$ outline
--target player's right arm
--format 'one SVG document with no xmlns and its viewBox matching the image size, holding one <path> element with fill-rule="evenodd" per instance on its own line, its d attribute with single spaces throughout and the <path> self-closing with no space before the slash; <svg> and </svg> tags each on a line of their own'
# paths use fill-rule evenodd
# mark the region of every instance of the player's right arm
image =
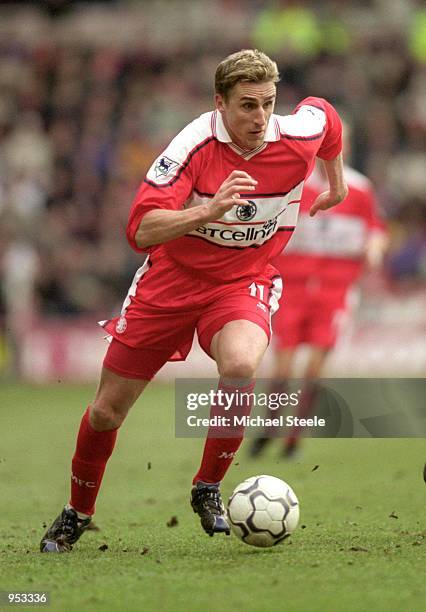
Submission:
<svg viewBox="0 0 426 612">
<path fill-rule="evenodd" d="M 134 240 L 138 249 L 143 250 L 183 236 L 204 224 L 220 218 L 235 205 L 248 204 L 247 200 L 240 199 L 240 193 L 254 190 L 257 183 L 250 175 L 243 171 L 233 171 L 224 181 L 215 195 L 207 204 L 186 209 L 172 210 L 161 208 L 151 210 L 144 215 L 135 233 Z M 182 207 L 185 202 L 179 202 L 177 206 Z"/>
</svg>

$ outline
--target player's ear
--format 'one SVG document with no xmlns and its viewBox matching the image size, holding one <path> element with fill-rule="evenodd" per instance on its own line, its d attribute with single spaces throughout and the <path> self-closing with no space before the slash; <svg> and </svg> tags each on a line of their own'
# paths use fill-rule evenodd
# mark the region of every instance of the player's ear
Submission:
<svg viewBox="0 0 426 612">
<path fill-rule="evenodd" d="M 225 110 L 225 103 L 224 99 L 222 95 L 218 93 L 216 93 L 215 96 L 215 102 L 216 108 L 219 112 L 223 113 Z"/>
</svg>

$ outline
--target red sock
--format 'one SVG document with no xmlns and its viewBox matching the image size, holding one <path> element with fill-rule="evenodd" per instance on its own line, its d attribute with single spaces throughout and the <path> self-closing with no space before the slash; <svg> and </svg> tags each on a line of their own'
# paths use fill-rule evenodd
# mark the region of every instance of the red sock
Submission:
<svg viewBox="0 0 426 612">
<path fill-rule="evenodd" d="M 237 451 L 241 444 L 244 436 L 244 426 L 237 426 L 224 432 L 222 428 L 209 428 L 202 458 L 201 465 L 193 480 L 193 484 L 199 481 L 207 483 L 220 483 L 231 464 Z M 251 401 L 245 398 L 244 401 L 239 403 L 233 402 L 229 410 L 223 412 L 223 409 L 212 406 L 210 413 L 210 417 L 217 414 L 223 416 L 231 417 L 235 415 L 241 416 L 250 414 L 251 408 Z M 252 381 L 243 387 L 230 387 L 219 383 L 218 389 L 224 391 L 224 393 L 252 393 L 255 386 L 255 381 Z M 218 435 L 218 429 L 221 430 L 222 437 L 213 437 Z"/>
<path fill-rule="evenodd" d="M 90 425 L 88 408 L 82 418 L 78 435 L 75 453 L 72 460 L 71 493 L 70 505 L 78 512 L 89 515 L 94 514 L 95 503 L 107 462 L 113 450 L 117 435 L 117 429 L 98 432 Z"/>
</svg>

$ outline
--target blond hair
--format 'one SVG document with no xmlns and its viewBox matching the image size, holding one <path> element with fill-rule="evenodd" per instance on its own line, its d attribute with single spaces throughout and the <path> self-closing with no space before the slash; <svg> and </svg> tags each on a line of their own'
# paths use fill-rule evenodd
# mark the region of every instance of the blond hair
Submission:
<svg viewBox="0 0 426 612">
<path fill-rule="evenodd" d="M 271 81 L 275 83 L 279 81 L 279 74 L 277 64 L 273 61 L 264 53 L 255 49 L 246 49 L 232 54 L 227 57 L 218 65 L 215 75 L 215 92 L 226 98 L 230 90 L 240 81 L 251 82 L 260 82 Z"/>
</svg>

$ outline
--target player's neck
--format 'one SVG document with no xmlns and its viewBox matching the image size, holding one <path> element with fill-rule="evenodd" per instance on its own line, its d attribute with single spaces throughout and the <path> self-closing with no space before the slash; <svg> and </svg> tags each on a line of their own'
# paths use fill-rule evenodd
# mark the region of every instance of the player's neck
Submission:
<svg viewBox="0 0 426 612">
<path fill-rule="evenodd" d="M 238 138 L 232 131 L 229 127 L 227 123 L 225 118 L 223 118 L 223 122 L 226 129 L 230 138 L 231 138 L 232 144 L 236 145 L 238 148 L 245 152 L 249 152 L 254 150 L 258 148 L 262 143 L 259 143 L 254 146 L 250 146 L 245 143 Z"/>
<path fill-rule="evenodd" d="M 231 138 L 233 144 L 243 151 L 245 152 L 249 152 L 253 150 L 258 148 L 259 144 L 253 147 L 249 147 L 244 143 L 237 138 L 229 129 L 228 132 Z"/>
</svg>

